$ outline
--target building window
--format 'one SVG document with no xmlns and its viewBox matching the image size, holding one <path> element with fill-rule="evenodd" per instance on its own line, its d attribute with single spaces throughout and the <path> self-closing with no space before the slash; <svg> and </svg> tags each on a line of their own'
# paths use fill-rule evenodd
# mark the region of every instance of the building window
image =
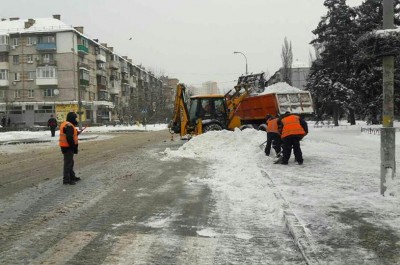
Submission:
<svg viewBox="0 0 400 265">
<path fill-rule="evenodd" d="M 14 90 L 14 98 L 20 98 L 21 94 L 21 91 L 19 90 Z"/>
<path fill-rule="evenodd" d="M 44 63 L 48 63 L 53 62 L 53 54 L 43 54 L 42 57 L 42 62 Z"/>
<path fill-rule="evenodd" d="M 28 89 L 28 98 L 34 98 L 34 91 L 36 90 L 32 89 Z"/>
<path fill-rule="evenodd" d="M 17 72 L 13 74 L 14 78 L 14 81 L 20 81 L 20 73 Z"/>
<path fill-rule="evenodd" d="M 48 88 L 44 89 L 44 97 L 53 97 L 54 95 L 54 88 Z"/>
<path fill-rule="evenodd" d="M 15 46 L 19 46 L 19 38 L 12 38 L 11 41 L 11 45 Z"/>
<path fill-rule="evenodd" d="M 27 74 L 28 80 L 34 80 L 36 76 L 36 72 L 34 71 L 28 71 Z"/>
<path fill-rule="evenodd" d="M 19 55 L 13 55 L 13 64 L 18 65 L 19 63 Z"/>
<path fill-rule="evenodd" d="M 0 38 L 0 45 L 8 45 L 9 43 L 9 37 L 6 35 L 1 35 Z"/>
<path fill-rule="evenodd" d="M 9 114 L 22 114 L 22 106 L 11 106 L 9 110 Z"/>
<path fill-rule="evenodd" d="M 36 36 L 30 36 L 32 37 L 27 37 L 27 45 L 36 45 L 37 41 L 37 40 Z"/>
<path fill-rule="evenodd" d="M 55 43 L 55 36 L 42 36 L 40 40 L 40 43 Z"/>
<path fill-rule="evenodd" d="M 6 69 L 0 69 L 0 80 L 8 80 L 8 70 Z"/>
<path fill-rule="evenodd" d="M 28 54 L 27 53 L 26 58 L 27 63 L 33 63 L 33 55 L 32 54 Z"/>
<path fill-rule="evenodd" d="M 54 107 L 52 106 L 43 105 L 39 105 L 38 108 L 38 110 L 35 110 L 35 113 L 54 113 L 55 111 L 54 112 Z"/>
<path fill-rule="evenodd" d="M 0 90 L 0 97 L 1 99 L 5 98 L 5 91 L 4 90 Z"/>
<path fill-rule="evenodd" d="M 34 105 L 26 105 L 26 110 L 34 110 Z"/>
<path fill-rule="evenodd" d="M 92 119 L 92 111 L 90 110 L 86 110 L 85 115 L 86 113 L 86 119 L 90 119 L 88 120 Z"/>
<path fill-rule="evenodd" d="M 0 54 L 0 62 L 8 62 L 8 55 L 6 54 Z"/>
</svg>

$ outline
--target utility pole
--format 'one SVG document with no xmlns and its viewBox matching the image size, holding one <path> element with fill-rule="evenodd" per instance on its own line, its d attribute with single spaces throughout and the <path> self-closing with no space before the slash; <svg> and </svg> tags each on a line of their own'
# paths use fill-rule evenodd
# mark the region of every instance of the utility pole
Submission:
<svg viewBox="0 0 400 265">
<path fill-rule="evenodd" d="M 395 158 L 395 128 L 393 127 L 394 111 L 394 55 L 383 56 L 383 104 L 381 138 L 381 185 L 380 190 L 383 197 L 388 187 L 387 182 L 391 183 L 394 178 L 396 169 Z M 383 29 L 394 29 L 394 5 L 393 0 L 383 0 Z"/>
</svg>

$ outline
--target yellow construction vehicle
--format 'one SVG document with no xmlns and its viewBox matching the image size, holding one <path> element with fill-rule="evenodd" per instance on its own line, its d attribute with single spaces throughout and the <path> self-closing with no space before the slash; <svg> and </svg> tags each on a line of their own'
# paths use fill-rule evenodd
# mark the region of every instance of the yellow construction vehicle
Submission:
<svg viewBox="0 0 400 265">
<path fill-rule="evenodd" d="M 179 133 L 181 137 L 189 139 L 191 136 L 201 134 L 205 132 L 225 129 L 232 130 L 236 128 L 252 128 L 261 129 L 265 124 L 265 118 L 267 114 L 274 115 L 285 113 L 287 111 L 300 114 L 309 114 L 313 112 L 311 97 L 310 93 L 306 91 L 291 93 L 251 94 L 256 90 L 263 91 L 265 82 L 263 73 L 253 75 L 243 76 L 239 78 L 238 83 L 234 88 L 224 95 L 220 94 L 197 95 L 188 98 L 186 88 L 184 84 L 178 84 L 175 99 L 174 114 L 169 126 L 171 133 Z"/>
</svg>

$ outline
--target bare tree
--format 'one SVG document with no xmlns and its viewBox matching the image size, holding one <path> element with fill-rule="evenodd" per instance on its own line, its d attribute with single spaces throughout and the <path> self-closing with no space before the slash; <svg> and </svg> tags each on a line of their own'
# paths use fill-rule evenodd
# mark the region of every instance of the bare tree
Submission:
<svg viewBox="0 0 400 265">
<path fill-rule="evenodd" d="M 285 37 L 283 46 L 282 47 L 282 52 L 281 56 L 282 60 L 282 77 L 283 81 L 288 83 L 290 85 L 292 84 L 291 79 L 291 70 L 293 59 L 292 46 L 291 42 L 288 41 L 286 37 Z"/>
</svg>

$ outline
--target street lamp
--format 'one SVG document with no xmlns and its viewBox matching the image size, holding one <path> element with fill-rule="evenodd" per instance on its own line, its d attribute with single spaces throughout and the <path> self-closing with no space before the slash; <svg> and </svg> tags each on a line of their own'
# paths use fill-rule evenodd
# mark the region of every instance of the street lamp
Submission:
<svg viewBox="0 0 400 265">
<path fill-rule="evenodd" d="M 248 69 L 247 58 L 244 53 L 236 51 L 232 52 L 235 54 L 241 54 L 245 57 L 246 65 L 246 76 L 248 73 Z"/>
</svg>

